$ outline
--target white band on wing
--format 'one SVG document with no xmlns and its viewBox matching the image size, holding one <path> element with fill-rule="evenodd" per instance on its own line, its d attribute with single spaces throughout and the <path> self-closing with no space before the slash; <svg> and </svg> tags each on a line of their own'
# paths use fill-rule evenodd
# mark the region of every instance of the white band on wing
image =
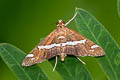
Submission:
<svg viewBox="0 0 120 80">
<path fill-rule="evenodd" d="M 93 49 L 94 48 L 100 47 L 98 45 L 94 45 L 90 47 Z"/>
<path fill-rule="evenodd" d="M 39 50 L 41 49 L 45 49 L 43 48 L 48 49 L 55 47 L 63 46 L 70 45 L 76 45 L 80 43 L 81 45 L 82 43 L 85 44 L 86 40 L 81 40 L 79 41 L 68 41 L 70 42 L 56 44 L 56 43 L 49 45 L 42 46 L 38 46 Z"/>
</svg>

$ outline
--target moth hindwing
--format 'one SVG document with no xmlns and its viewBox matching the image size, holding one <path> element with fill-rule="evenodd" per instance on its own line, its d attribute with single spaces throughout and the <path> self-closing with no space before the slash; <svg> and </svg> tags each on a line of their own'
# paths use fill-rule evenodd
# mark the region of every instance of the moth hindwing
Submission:
<svg viewBox="0 0 120 80">
<path fill-rule="evenodd" d="M 57 23 L 57 28 L 52 32 L 37 45 L 25 58 L 23 61 L 22 66 L 30 66 L 36 63 L 40 63 L 46 60 L 46 59 L 50 59 L 51 58 L 59 55 L 61 59 L 61 61 L 65 61 L 64 60 L 67 55 L 71 55 L 76 56 L 81 62 L 85 64 L 80 58 L 77 57 L 79 56 L 101 56 L 105 55 L 105 54 L 102 48 L 97 45 L 91 41 L 74 31 L 66 27 L 66 23 L 65 25 L 64 21 L 60 20 Z M 55 66 L 53 70 L 55 70 L 55 69 L 57 62 L 57 57 L 56 57 L 56 61 Z"/>
</svg>

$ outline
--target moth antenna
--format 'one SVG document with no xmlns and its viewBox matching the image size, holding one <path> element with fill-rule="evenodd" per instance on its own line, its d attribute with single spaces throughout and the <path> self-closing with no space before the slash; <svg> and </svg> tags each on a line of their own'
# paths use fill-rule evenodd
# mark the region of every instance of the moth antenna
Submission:
<svg viewBox="0 0 120 80">
<path fill-rule="evenodd" d="M 78 56 L 77 59 L 84 64 L 87 64 L 83 61 L 82 61 Z"/>
<path fill-rule="evenodd" d="M 56 60 L 53 70 L 54 73 L 55 68 L 56 70 L 57 62 L 57 55 L 56 58 Z"/>
<path fill-rule="evenodd" d="M 75 12 L 74 16 L 64 25 L 66 26 L 73 20 L 75 20 L 73 19 L 77 16 L 77 12 Z"/>
</svg>

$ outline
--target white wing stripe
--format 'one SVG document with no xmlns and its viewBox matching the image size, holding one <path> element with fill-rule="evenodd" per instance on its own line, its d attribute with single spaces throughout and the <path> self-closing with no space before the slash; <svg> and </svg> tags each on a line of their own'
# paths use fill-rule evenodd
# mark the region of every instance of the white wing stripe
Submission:
<svg viewBox="0 0 120 80">
<path fill-rule="evenodd" d="M 45 49 L 43 48 L 48 49 L 55 47 L 59 46 L 57 47 L 61 46 L 72 45 L 76 45 L 80 43 L 81 44 L 85 44 L 86 40 L 81 40 L 79 41 L 72 41 L 74 42 L 70 41 L 65 43 L 56 44 L 56 43 L 49 45 L 42 46 L 38 46 L 39 50 L 41 49 Z"/>
</svg>

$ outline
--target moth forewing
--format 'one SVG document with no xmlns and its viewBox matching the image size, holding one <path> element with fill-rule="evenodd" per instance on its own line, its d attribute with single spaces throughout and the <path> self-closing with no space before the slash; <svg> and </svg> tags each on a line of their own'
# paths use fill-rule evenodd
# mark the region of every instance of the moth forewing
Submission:
<svg viewBox="0 0 120 80">
<path fill-rule="evenodd" d="M 78 41 L 78 45 L 77 43 L 76 46 L 74 45 L 75 46 L 77 55 L 82 56 L 104 56 L 105 54 L 102 48 L 90 40 L 86 38 L 78 33 L 66 27 L 67 32 L 69 32 L 69 39 L 73 41 L 75 45 L 75 40 L 76 41 Z"/>
<path fill-rule="evenodd" d="M 32 51 L 28 54 L 27 55 L 23 61 L 22 64 L 22 66 L 30 66 L 36 63 L 40 63 L 46 60 L 47 59 L 48 59 L 55 56 L 56 55 L 52 55 L 50 50 L 49 52 L 49 50 L 50 46 L 47 46 L 53 43 L 51 42 L 53 42 L 56 31 L 56 30 L 57 29 L 53 30 L 53 32 L 52 32 L 38 44 Z"/>
</svg>

